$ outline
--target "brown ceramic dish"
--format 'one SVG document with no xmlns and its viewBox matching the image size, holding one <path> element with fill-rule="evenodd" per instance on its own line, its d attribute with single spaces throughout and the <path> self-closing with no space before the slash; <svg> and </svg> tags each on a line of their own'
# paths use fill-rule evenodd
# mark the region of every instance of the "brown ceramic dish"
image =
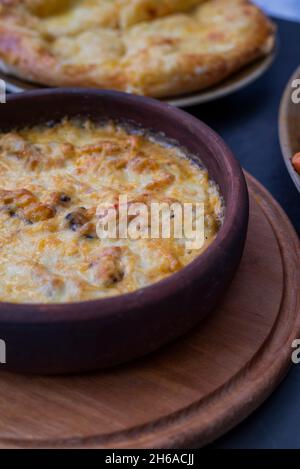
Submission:
<svg viewBox="0 0 300 469">
<path fill-rule="evenodd" d="M 185 333 L 199 322 L 216 304 L 228 287 L 239 264 L 245 243 L 248 219 L 248 195 L 245 180 L 240 167 L 223 141 L 207 126 L 193 117 L 171 106 L 146 98 L 110 91 L 59 89 L 32 92 L 9 97 L 7 104 L 0 106 L 0 128 L 5 131 L 17 127 L 58 120 L 65 116 L 72 117 L 79 115 L 97 120 L 107 118 L 133 121 L 147 129 L 165 133 L 167 137 L 175 139 L 192 153 L 199 156 L 207 168 L 211 176 L 219 185 L 226 204 L 225 221 L 216 239 L 206 251 L 193 262 L 179 272 L 160 282 L 130 294 L 112 298 L 80 303 L 52 305 L 40 305 L 0 303 L 0 338 L 6 342 L 7 352 L 7 363 L 2 369 L 45 374 L 79 372 L 103 368 L 121 363 L 150 352 Z"/>
</svg>

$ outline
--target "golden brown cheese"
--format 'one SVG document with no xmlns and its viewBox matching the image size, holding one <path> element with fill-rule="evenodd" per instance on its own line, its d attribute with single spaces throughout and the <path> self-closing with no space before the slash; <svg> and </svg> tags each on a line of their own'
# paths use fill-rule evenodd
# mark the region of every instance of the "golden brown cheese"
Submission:
<svg viewBox="0 0 300 469">
<path fill-rule="evenodd" d="M 157 18 L 166 16 L 173 13 L 187 11 L 206 0 L 20 0 L 1 0 L 0 4 L 13 8 L 28 18 L 30 16 L 38 20 L 34 22 L 42 31 L 57 37 L 61 35 L 73 35 L 88 29 L 99 27 L 103 27 L 116 29 L 119 28 L 124 29 L 140 22 L 153 20 Z"/>
<path fill-rule="evenodd" d="M 218 232 L 223 206 L 217 186 L 210 180 L 207 172 L 187 158 L 185 153 L 176 146 L 161 142 L 141 131 L 126 130 L 113 123 L 102 125 L 94 124 L 89 121 L 65 120 L 57 124 L 42 126 L 0 134 L 0 301 L 16 302 L 51 303 L 82 301 L 128 293 L 158 281 L 179 270 L 197 257 L 213 240 Z M 115 208 L 120 214 L 119 195 L 128 195 L 129 206 L 133 203 L 143 203 L 149 208 L 153 202 L 205 203 L 205 244 L 200 250 L 187 249 L 186 239 L 177 239 L 173 236 L 169 239 L 100 239 L 97 235 L 97 207 L 104 203 Z"/>
<path fill-rule="evenodd" d="M 250 62 L 270 52 L 274 45 L 274 27 L 259 9 L 247 0 L 50 0 L 0 0 L 0 65 L 5 71 L 38 83 L 55 86 L 84 86 L 115 89 L 157 97 L 163 97 L 197 91 L 217 83 Z"/>
</svg>

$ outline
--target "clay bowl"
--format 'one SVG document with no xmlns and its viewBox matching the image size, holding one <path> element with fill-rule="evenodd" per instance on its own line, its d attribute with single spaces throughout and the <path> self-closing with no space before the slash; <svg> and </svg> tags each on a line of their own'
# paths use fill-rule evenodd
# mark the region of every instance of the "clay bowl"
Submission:
<svg viewBox="0 0 300 469">
<path fill-rule="evenodd" d="M 291 162 L 292 156 L 300 151 L 300 103 L 293 100 L 293 96 L 296 92 L 299 99 L 299 82 L 296 83 L 296 80 L 300 80 L 300 66 L 290 79 L 284 92 L 281 102 L 279 118 L 279 134 L 281 147 L 285 163 L 292 179 L 299 192 L 300 192 L 300 176 L 294 169 Z M 292 87 L 294 82 L 296 86 Z"/>
<path fill-rule="evenodd" d="M 0 367 L 12 371 L 46 374 L 73 373 L 99 369 L 122 363 L 155 350 L 190 330 L 211 311 L 227 289 L 239 264 L 245 243 L 248 219 L 248 193 L 242 170 L 230 151 L 218 135 L 197 119 L 171 106 L 151 99 L 110 91 L 66 89 L 48 89 L 8 97 L 7 104 L 0 106 L 0 127 L 2 131 L 22 126 L 58 120 L 65 116 L 87 116 L 96 120 L 107 118 L 129 120 L 156 132 L 164 132 L 167 137 L 175 139 L 192 153 L 199 156 L 208 169 L 211 176 L 219 185 L 226 204 L 225 221 L 216 239 L 206 251 L 189 265 L 171 277 L 136 292 L 113 298 L 72 304 L 44 305 L 0 303 L 0 338 L 6 342 L 7 364 Z"/>
</svg>

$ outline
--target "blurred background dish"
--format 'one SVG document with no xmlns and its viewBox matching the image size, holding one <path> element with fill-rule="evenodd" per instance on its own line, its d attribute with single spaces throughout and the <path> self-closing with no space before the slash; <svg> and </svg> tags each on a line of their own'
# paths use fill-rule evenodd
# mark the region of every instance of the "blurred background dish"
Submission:
<svg viewBox="0 0 300 469">
<path fill-rule="evenodd" d="M 292 164 L 292 159 L 295 154 L 300 152 L 300 102 L 298 103 L 294 100 L 292 96 L 300 86 L 300 66 L 292 76 L 286 88 L 282 98 L 280 110 L 279 125 L 280 143 L 285 163 L 290 174 L 299 192 L 300 192 L 300 175 L 297 173 Z M 294 88 L 292 85 L 295 80 L 299 80 L 298 84 L 296 89 L 296 81 Z M 298 92 L 298 97 L 300 97 L 300 92 Z"/>
<path fill-rule="evenodd" d="M 274 17 L 276 17 L 289 20 L 300 21 L 300 11 L 299 0 L 254 0 L 254 3 L 265 10 L 267 14 L 271 14 Z"/>
<path fill-rule="evenodd" d="M 19 91 L 42 85 L 53 87 L 82 87 L 112 89 L 162 99 L 179 106 L 205 102 L 228 94 L 244 86 L 258 77 L 268 68 L 274 56 L 275 26 L 261 10 L 248 0 L 198 0 L 180 1 L 158 0 L 112 1 L 99 0 L 61 1 L 29 0 L 25 3 L 15 2 L 1 2 L 0 19 L 0 68 L 2 72 L 22 80 L 8 79 L 8 90 Z"/>
</svg>

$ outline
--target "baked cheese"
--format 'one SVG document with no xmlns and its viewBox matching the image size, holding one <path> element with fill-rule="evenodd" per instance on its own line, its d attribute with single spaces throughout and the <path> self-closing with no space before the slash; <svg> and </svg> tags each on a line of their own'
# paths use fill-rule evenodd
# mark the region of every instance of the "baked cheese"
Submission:
<svg viewBox="0 0 300 469">
<path fill-rule="evenodd" d="M 203 252 L 215 238 L 222 222 L 223 204 L 217 185 L 210 179 L 206 169 L 194 163 L 181 148 L 140 130 L 126 128 L 112 122 L 97 124 L 87 120 L 65 120 L 58 123 L 12 131 L 0 135 L 0 301 L 19 303 L 54 303 L 83 301 L 129 293 L 163 279 L 187 265 Z M 104 239 L 97 237 L 97 206 L 105 204 L 117 208 L 119 196 L 126 194 L 130 203 L 142 203 L 150 206 L 152 202 L 205 203 L 205 243 L 201 249 L 191 250 L 185 238 L 178 239 L 173 235 L 168 239 L 130 239 Z"/>
</svg>

